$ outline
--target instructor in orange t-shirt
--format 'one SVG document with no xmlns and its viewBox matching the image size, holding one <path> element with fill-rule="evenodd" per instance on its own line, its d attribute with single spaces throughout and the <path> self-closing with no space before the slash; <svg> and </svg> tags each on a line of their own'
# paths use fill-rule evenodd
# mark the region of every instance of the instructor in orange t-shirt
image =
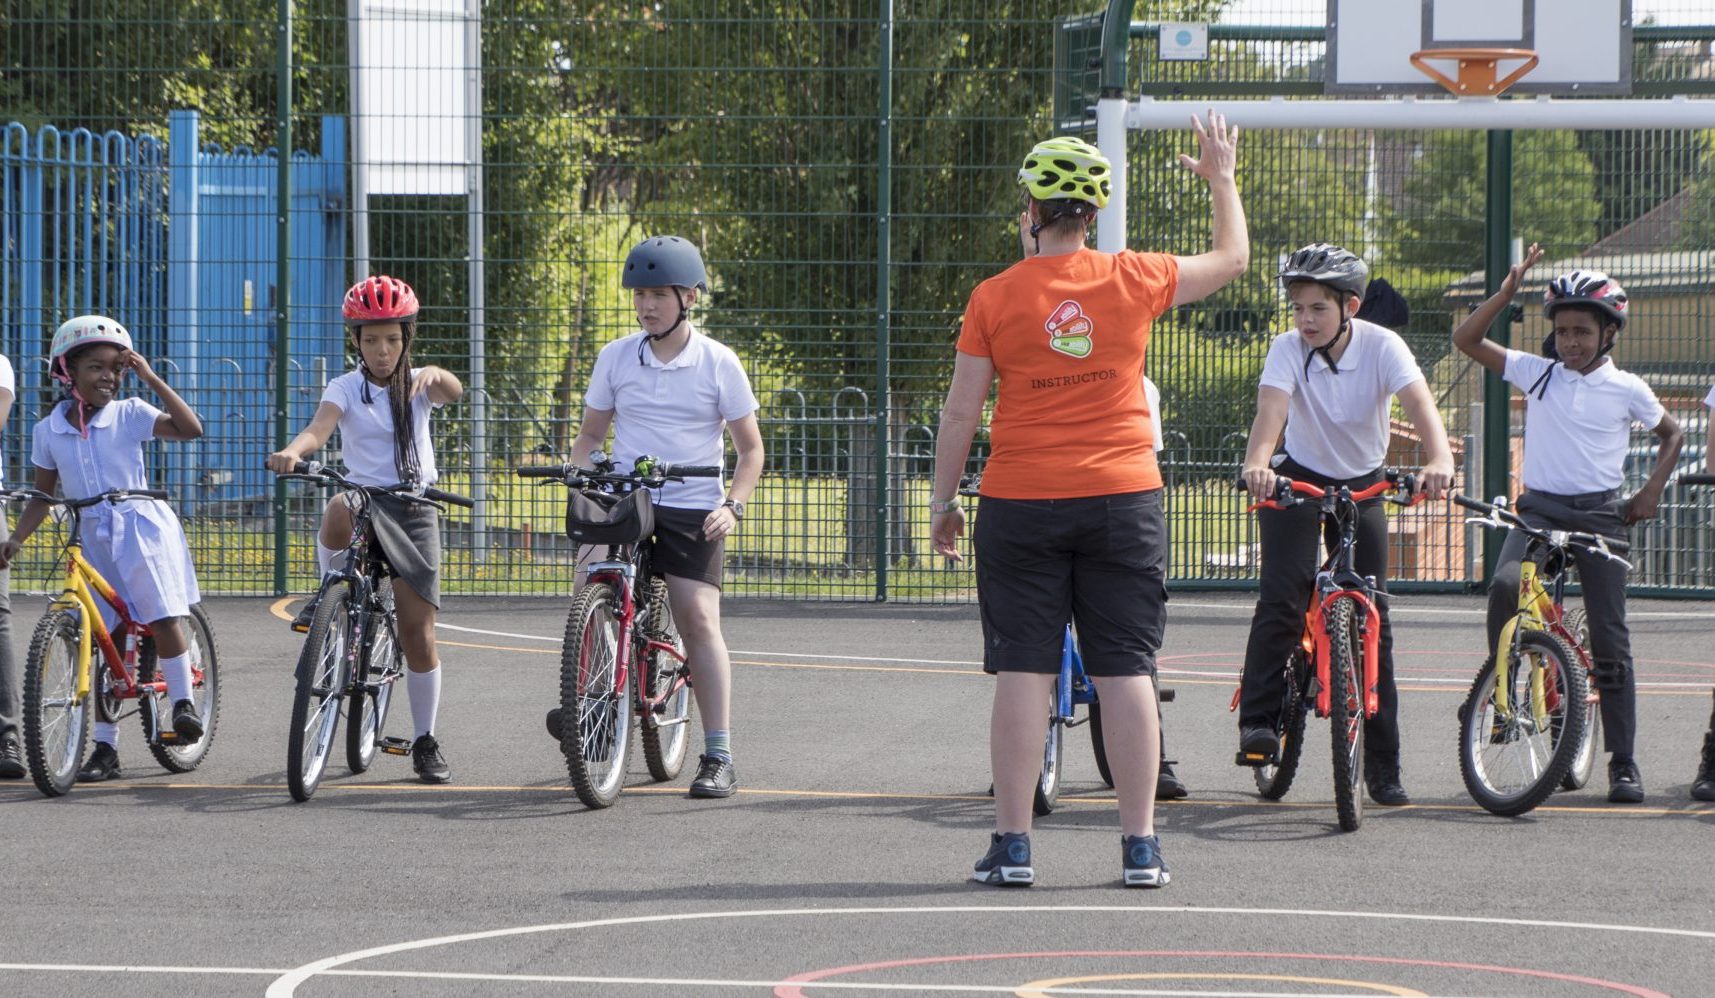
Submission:
<svg viewBox="0 0 1715 998">
<path fill-rule="evenodd" d="M 1159 757 L 1154 661 L 1164 628 L 1167 539 L 1150 409 L 1141 383 L 1152 320 L 1168 309 L 1206 297 L 1243 273 L 1248 263 L 1248 233 L 1234 175 L 1238 132 L 1212 111 L 1205 122 L 1191 119 L 1201 157 L 1180 156 L 1180 163 L 1209 185 L 1213 209 L 1212 250 L 1189 258 L 1127 250 L 1111 255 L 1086 247 L 1089 226 L 1109 198 L 1111 166 L 1097 149 L 1073 137 L 1054 138 L 1036 145 L 1017 176 L 1029 197 L 1020 221 L 1024 260 L 980 284 L 969 298 L 938 436 L 931 507 L 933 548 L 956 560 L 966 520 L 955 491 L 992 384 L 999 383 L 974 541 L 986 671 L 997 674 L 990 732 L 996 828 L 971 877 L 996 886 L 1025 886 L 1035 881 L 1029 842 L 1033 793 L 1048 725 L 1047 707 L 1068 619 L 1076 624 L 1085 670 L 1094 678 L 1103 712 L 1105 746 L 1120 800 L 1123 885 L 1159 888 L 1170 879 L 1154 829 L 1154 793 Z"/>
</svg>

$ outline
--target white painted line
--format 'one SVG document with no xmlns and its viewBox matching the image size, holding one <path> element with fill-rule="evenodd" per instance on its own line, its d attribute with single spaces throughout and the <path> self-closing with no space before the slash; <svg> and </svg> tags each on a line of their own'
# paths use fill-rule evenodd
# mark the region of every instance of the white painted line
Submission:
<svg viewBox="0 0 1715 998">
<path fill-rule="evenodd" d="M 435 625 L 438 628 L 465 633 L 476 634 L 488 636 L 510 638 L 559 644 L 563 641 L 563 637 L 545 637 L 534 635 L 466 627 L 437 621 Z"/>
<path fill-rule="evenodd" d="M 293 998 L 300 983 L 346 964 L 392 954 L 492 939 L 593 928 L 713 920 L 835 915 L 970 914 L 1035 915 L 1069 913 L 1106 913 L 1159 918 L 1176 914 L 1256 915 L 1342 919 L 1352 919 L 1564 929 L 1672 937 L 1715 941 L 1715 932 L 1658 927 L 1495 917 L 1399 913 L 1231 907 L 1173 907 L 1101 905 L 1048 906 L 1014 905 L 974 905 L 966 906 L 928 906 L 750 910 L 636 916 L 488 930 L 394 943 L 327 957 L 288 971 L 272 983 L 266 991 L 266 998 Z"/>
</svg>

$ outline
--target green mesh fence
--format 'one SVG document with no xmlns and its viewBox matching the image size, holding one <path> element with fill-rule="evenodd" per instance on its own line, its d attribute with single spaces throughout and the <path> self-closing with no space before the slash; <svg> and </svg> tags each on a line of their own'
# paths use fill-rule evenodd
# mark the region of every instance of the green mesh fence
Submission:
<svg viewBox="0 0 1715 998">
<path fill-rule="evenodd" d="M 595 353 L 635 327 L 617 270 L 629 246 L 650 233 L 679 233 L 700 244 L 714 288 L 692 321 L 738 351 L 753 379 L 769 459 L 761 488 L 728 552 L 728 592 L 816 599 L 971 599 L 971 573 L 928 555 L 924 509 L 938 415 L 963 302 L 974 284 L 1016 260 L 1016 161 L 1036 138 L 1083 119 L 1099 49 L 1100 5 L 1084 2 L 670 2 L 651 5 L 514 0 L 479 3 L 481 68 L 471 88 L 444 77 L 472 5 L 456 0 L 356 37 L 345 0 L 290 4 L 292 228 L 285 289 L 276 257 L 279 13 L 230 0 L 113 0 L 75 5 L 17 0 L 0 26 L 0 118 L 17 121 L 4 150 L 6 257 L 0 351 L 34 359 L 65 315 L 106 308 L 148 336 L 212 431 L 199 445 L 157 445 L 156 474 L 177 492 L 207 591 L 262 593 L 312 584 L 311 530 L 322 497 L 289 490 L 281 534 L 273 484 L 256 470 L 274 446 L 278 408 L 299 429 L 329 378 L 347 369 L 336 296 L 360 268 L 408 278 L 425 302 L 415 359 L 450 367 L 470 389 L 434 423 L 444 488 L 483 494 L 481 513 L 450 513 L 444 586 L 457 593 L 562 593 L 570 586 L 560 492 L 516 480 L 514 466 L 566 459 Z M 1176 583 L 1243 586 L 1254 574 L 1251 524 L 1223 483 L 1238 463 L 1267 337 L 1287 325 L 1271 276 L 1280 252 L 1318 238 L 1357 245 L 1412 304 L 1405 334 L 1431 381 L 1463 463 L 1479 468 L 1480 377 L 1446 352 L 1449 329 L 1482 294 L 1484 137 L 1479 132 L 1249 132 L 1240 173 L 1254 244 L 1252 272 L 1216 297 L 1158 322 L 1149 366 L 1163 393 Z M 1639 314 L 1617 357 L 1648 378 L 1688 428 L 1688 455 L 1702 452 L 1702 396 L 1715 372 L 1710 337 L 1711 171 L 1704 132 L 1519 133 L 1516 142 L 1516 230 L 1549 246 L 1549 262 L 1606 267 L 1635 291 Z M 1135 21 L 1212 21 L 1209 61 L 1162 63 L 1141 26 L 1130 43 L 1128 96 L 1319 96 L 1324 3 L 1137 3 Z M 1131 136 L 1129 245 L 1192 254 L 1207 245 L 1207 196 L 1171 163 L 1188 132 Z M 1709 500 L 1672 493 L 1660 521 L 1641 529 L 1640 582 L 1684 592 L 1712 585 Z M 1400 519 L 1395 557 L 1403 579 L 1461 587 L 1482 572 L 1466 526 L 1443 510 Z M 1641 28 L 1633 61 L 1640 95 L 1706 92 L 1710 38 L 1689 29 L 1654 37 Z M 406 90 L 480 97 L 460 118 L 456 99 L 381 116 L 353 76 L 359 67 L 398 66 Z M 15 483 L 47 388 L 39 366 L 20 365 L 19 403 L 1 441 Z M 163 155 L 124 158 L 102 145 L 44 160 L 34 143 L 44 129 L 159 142 Z M 410 162 L 434 148 L 457 160 L 469 133 L 480 134 L 481 172 Z M 155 226 L 163 247 L 141 267 L 131 244 L 99 235 Z M 1715 24 L 1715 0 L 1675 4 L 1671 26 Z M 284 399 L 275 392 L 277 313 L 283 304 L 289 338 Z M 1544 327 L 1528 304 L 1514 342 L 1537 341 Z M 48 546 L 38 544 L 24 578 L 46 577 Z M 46 270 L 62 275 L 31 299 L 19 289 Z M 1651 442 L 1641 437 L 1628 473 L 1647 473 Z M 50 236 L 33 244 L 15 236 L 39 216 Z M 391 180 L 353 164 L 394 164 Z"/>
</svg>

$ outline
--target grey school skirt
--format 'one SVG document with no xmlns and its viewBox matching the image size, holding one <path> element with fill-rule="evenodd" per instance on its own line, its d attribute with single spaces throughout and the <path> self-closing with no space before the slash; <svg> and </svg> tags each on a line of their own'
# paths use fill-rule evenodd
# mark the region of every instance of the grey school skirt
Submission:
<svg viewBox="0 0 1715 998">
<path fill-rule="evenodd" d="M 438 578 L 440 558 L 439 515 L 434 507 L 390 496 L 371 496 L 371 528 L 394 575 L 401 579 L 426 601 L 438 609 L 440 605 Z"/>
</svg>

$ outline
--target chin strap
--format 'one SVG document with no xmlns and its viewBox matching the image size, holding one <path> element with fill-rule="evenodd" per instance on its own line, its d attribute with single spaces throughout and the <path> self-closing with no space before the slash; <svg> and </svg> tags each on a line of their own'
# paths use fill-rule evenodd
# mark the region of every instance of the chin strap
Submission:
<svg viewBox="0 0 1715 998">
<path fill-rule="evenodd" d="M 1332 353 L 1333 349 L 1339 345 L 1343 339 L 1350 335 L 1351 319 L 1345 312 L 1345 305 L 1341 304 L 1342 316 L 1341 325 L 1334 338 L 1324 347 L 1313 348 L 1310 354 L 1306 356 L 1304 371 L 1308 375 L 1311 362 L 1316 355 L 1320 354 L 1333 374 L 1340 374 L 1339 369 Z"/>
<path fill-rule="evenodd" d="M 80 436 L 86 440 L 89 435 L 89 427 L 85 413 L 85 409 L 88 404 L 77 387 L 75 382 L 64 369 L 65 359 L 63 355 L 56 360 L 53 376 L 56 380 L 67 386 L 73 402 L 73 407 Z"/>
</svg>

